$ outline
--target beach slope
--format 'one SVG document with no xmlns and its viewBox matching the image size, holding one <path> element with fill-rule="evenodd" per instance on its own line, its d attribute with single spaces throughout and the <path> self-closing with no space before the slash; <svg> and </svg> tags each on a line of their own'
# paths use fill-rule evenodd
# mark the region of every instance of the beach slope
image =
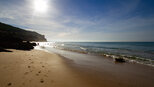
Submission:
<svg viewBox="0 0 154 87">
<path fill-rule="evenodd" d="M 58 55 L 36 50 L 28 51 L 10 50 L 14 52 L 1 52 L 0 55 L 0 87 L 9 87 L 7 86 L 14 87 L 81 87 L 81 85 L 85 87 L 85 86 L 90 87 L 81 80 L 77 74 L 73 73 L 73 71 L 69 68 L 67 67 L 65 63 Z"/>
<path fill-rule="evenodd" d="M 103 63 L 101 72 L 100 72 L 96 70 L 95 72 L 96 66 L 93 71 L 89 68 L 85 68 L 82 66 L 81 68 L 74 66 L 72 66 L 73 61 L 67 59 L 57 55 L 58 54 L 43 52 L 45 51 L 35 50 L 28 51 L 14 50 L 9 50 L 13 52 L 0 52 L 0 87 L 152 87 L 154 86 L 153 81 L 154 81 L 153 74 L 154 71 L 152 67 L 151 68 L 145 67 L 141 65 L 136 65 L 125 64 L 122 66 L 110 63 L 110 64 L 105 63 L 101 62 Z"/>
</svg>

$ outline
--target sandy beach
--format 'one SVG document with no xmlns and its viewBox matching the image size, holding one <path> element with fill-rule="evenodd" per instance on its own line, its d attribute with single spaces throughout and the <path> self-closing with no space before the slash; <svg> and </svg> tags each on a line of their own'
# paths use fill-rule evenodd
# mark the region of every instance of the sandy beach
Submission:
<svg viewBox="0 0 154 87">
<path fill-rule="evenodd" d="M 126 64 L 122 65 L 125 67 L 121 68 L 120 69 L 119 65 L 115 65 L 115 67 L 111 66 L 107 67 L 109 66 L 101 66 L 104 67 L 104 72 L 102 69 L 102 72 L 97 71 L 97 69 L 98 68 L 90 69 L 73 64 L 73 62 L 74 61 L 68 60 L 56 54 L 52 53 L 48 53 L 43 51 L 35 50 L 28 51 L 14 50 L 10 50 L 14 52 L 0 52 L 0 87 L 153 87 L 154 85 L 153 83 L 154 79 L 153 75 L 154 71 L 153 67 L 146 66 L 142 65 L 132 64 Z M 125 69 L 123 68 L 127 68 L 127 72 Z M 117 69 L 114 68 L 117 67 Z"/>
<path fill-rule="evenodd" d="M 14 52 L 6 53 L 8 52 L 2 53 L 0 53 L 0 78 L 1 76 L 0 83 L 0 87 L 5 87 L 9 86 L 14 87 L 76 87 L 82 84 L 83 87 L 85 85 L 88 86 L 84 83 L 82 83 L 82 79 L 79 79 L 77 75 L 76 75 L 67 67 L 66 66 L 64 62 L 60 57 L 55 54 L 50 54 L 42 51 L 34 50 L 30 51 L 26 51 L 10 50 Z"/>
</svg>

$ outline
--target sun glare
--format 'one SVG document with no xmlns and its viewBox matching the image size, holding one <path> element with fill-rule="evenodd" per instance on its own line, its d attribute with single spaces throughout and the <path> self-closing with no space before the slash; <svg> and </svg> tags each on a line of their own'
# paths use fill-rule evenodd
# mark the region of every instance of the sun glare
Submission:
<svg viewBox="0 0 154 87">
<path fill-rule="evenodd" d="M 34 11 L 41 13 L 43 13 L 47 12 L 48 8 L 48 2 L 47 1 L 49 0 L 34 0 L 33 5 L 34 3 Z"/>
</svg>

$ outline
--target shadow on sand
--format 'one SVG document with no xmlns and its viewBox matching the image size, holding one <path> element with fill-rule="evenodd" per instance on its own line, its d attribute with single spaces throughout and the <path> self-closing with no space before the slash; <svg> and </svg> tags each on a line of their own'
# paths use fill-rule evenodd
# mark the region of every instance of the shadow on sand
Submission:
<svg viewBox="0 0 154 87">
<path fill-rule="evenodd" d="M 1 48 L 0 47 L 0 52 L 12 52 L 12 51 Z"/>
<path fill-rule="evenodd" d="M 19 41 L 15 42 L 11 41 L 4 41 L 6 42 L 1 42 L 0 45 L 0 52 L 13 52 L 7 49 L 11 49 L 21 50 L 25 50 L 29 51 L 35 48 L 33 47 L 36 46 L 36 43 L 31 43 L 28 41 Z"/>
</svg>

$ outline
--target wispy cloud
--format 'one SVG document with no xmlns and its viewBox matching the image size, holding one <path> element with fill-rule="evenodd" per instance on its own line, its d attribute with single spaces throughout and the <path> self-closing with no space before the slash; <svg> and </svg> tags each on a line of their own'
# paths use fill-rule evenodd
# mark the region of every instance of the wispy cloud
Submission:
<svg viewBox="0 0 154 87">
<path fill-rule="evenodd" d="M 49 41 L 54 41 L 52 40 L 61 41 L 112 41 L 146 41 L 154 41 L 153 38 L 149 38 L 153 36 L 152 32 L 154 32 L 153 28 L 154 22 L 154 17 L 142 17 L 138 15 L 134 15 L 132 16 L 128 14 L 132 14 L 135 11 L 137 7 L 140 2 L 140 0 L 132 0 L 124 2 L 119 2 L 120 4 L 121 5 L 115 8 L 111 7 L 108 11 L 103 14 L 96 14 L 95 16 L 85 17 L 85 18 L 72 15 L 67 15 L 60 10 L 60 9 L 55 6 L 57 5 L 53 2 L 55 1 L 50 0 L 50 10 L 45 14 L 38 14 L 34 12 L 31 5 L 32 1 L 33 0 L 25 0 L 24 5 L 23 3 L 18 0 L 15 0 L 20 2 L 20 3 L 16 4 L 12 4 L 6 1 L 3 5 L 3 1 L 0 5 L 0 21 L 4 22 L 21 27 L 27 27 L 27 29 L 30 29 L 38 32 L 44 34 Z M 4 5 L 7 3 L 9 3 L 9 5 Z M 143 37 L 142 39 L 139 37 Z"/>
</svg>

